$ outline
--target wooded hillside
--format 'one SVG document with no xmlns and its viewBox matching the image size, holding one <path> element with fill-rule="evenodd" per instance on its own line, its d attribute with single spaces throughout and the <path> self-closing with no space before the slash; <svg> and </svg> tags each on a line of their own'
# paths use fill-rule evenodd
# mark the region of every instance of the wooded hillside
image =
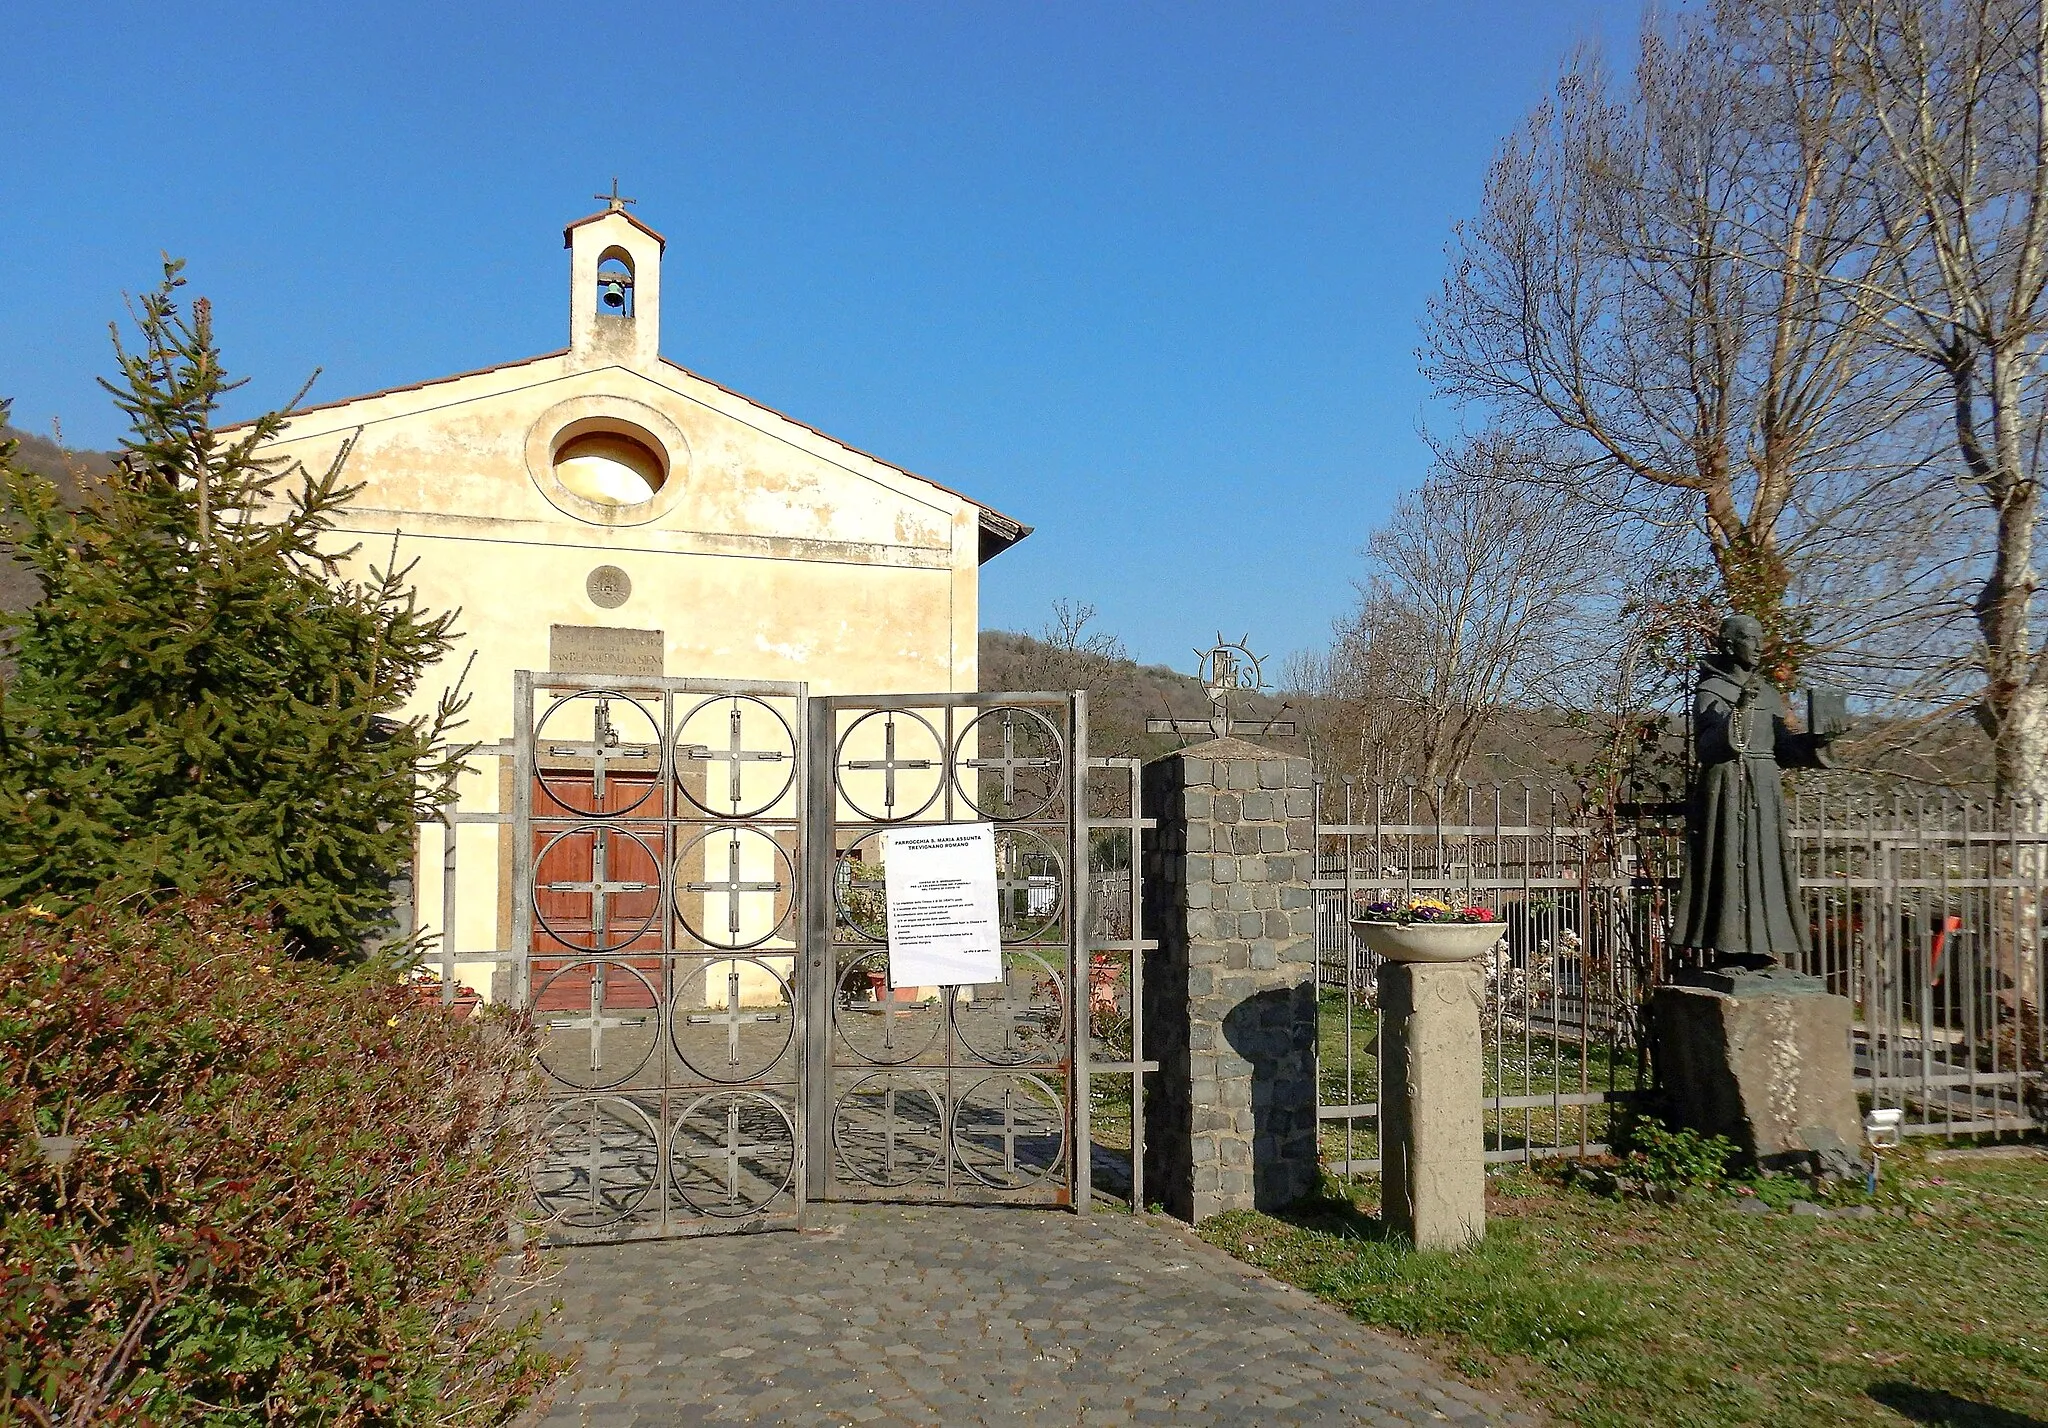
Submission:
<svg viewBox="0 0 2048 1428">
<path fill-rule="evenodd" d="M 14 463 L 54 481 L 67 508 L 77 509 L 96 480 L 103 477 L 113 469 L 113 453 L 67 449 L 51 439 L 37 436 L 10 426 L 0 425 L 0 446 L 17 442 Z M 19 611 L 34 603 L 39 594 L 35 579 L 11 554 L 0 553 L 0 613 Z"/>
</svg>

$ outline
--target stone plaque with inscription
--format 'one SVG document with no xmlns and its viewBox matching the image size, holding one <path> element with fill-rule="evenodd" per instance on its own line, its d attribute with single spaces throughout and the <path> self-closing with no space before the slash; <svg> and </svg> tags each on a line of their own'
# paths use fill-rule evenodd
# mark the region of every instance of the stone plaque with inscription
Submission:
<svg viewBox="0 0 2048 1428">
<path fill-rule="evenodd" d="M 641 675 L 661 676 L 665 673 L 664 631 L 627 628 L 552 624 L 551 628 L 549 669 L 554 673 Z"/>
</svg>

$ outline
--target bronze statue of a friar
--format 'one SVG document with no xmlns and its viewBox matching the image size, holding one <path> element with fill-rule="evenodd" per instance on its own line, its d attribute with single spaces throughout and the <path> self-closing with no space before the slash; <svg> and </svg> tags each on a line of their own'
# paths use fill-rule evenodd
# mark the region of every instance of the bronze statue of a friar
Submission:
<svg viewBox="0 0 2048 1428">
<path fill-rule="evenodd" d="M 1807 970 L 1810 932 L 1798 890 L 1798 867 L 1786 826 L 1780 768 L 1827 766 L 1829 744 L 1847 723 L 1841 696 L 1815 690 L 1805 732 L 1789 728 L 1782 696 L 1762 671 L 1763 632 L 1756 619 L 1732 615 L 1721 623 L 1717 648 L 1700 665 L 1692 712 L 1696 768 L 1687 808 L 1687 853 L 1673 940 L 1702 957 L 1706 966 L 1681 972 L 1650 995 L 1650 1038 L 1664 1115 L 1670 1123 L 1731 1139 L 1744 1161 L 1766 1171 L 1790 1170 L 1823 1177 L 1860 1175 L 1861 1126 L 1850 1047 L 1853 1007 Z"/>
<path fill-rule="evenodd" d="M 1689 793 L 1686 822 L 1686 857 L 1676 915 L 1675 944 L 1705 953 L 1710 967 L 1723 972 L 1766 973 L 1805 962 L 1811 940 L 1799 897 L 1796 856 L 1786 831 L 1780 767 L 1824 767 L 1836 731 L 1796 732 L 1787 726 L 1783 698 L 1761 668 L 1764 639 L 1761 624 L 1749 615 L 1731 615 L 1721 622 L 1717 647 L 1700 665 L 1692 713 L 1697 771 Z"/>
</svg>

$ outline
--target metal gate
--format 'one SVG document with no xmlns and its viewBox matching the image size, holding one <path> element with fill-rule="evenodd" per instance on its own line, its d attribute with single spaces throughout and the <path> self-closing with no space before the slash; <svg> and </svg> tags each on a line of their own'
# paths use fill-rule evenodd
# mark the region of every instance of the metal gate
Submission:
<svg viewBox="0 0 2048 1428">
<path fill-rule="evenodd" d="M 808 1200 L 879 1199 L 1086 1205 L 1088 1180 L 1086 1071 L 1087 979 L 1075 976 L 1086 909 L 1085 714 L 1081 695 L 958 695 L 810 698 L 801 684 L 519 673 L 516 677 L 509 928 L 515 1002 L 530 1008 L 540 1028 L 545 1150 L 534 1188 L 552 1240 L 582 1242 L 797 1225 Z M 889 984 L 881 878 L 885 829 L 910 822 L 996 822 L 1005 976 L 987 986 L 899 988 Z"/>
<path fill-rule="evenodd" d="M 1086 915 L 1085 726 L 1079 696 L 992 694 L 898 698 L 838 696 L 811 701 L 808 957 L 807 1194 L 816 1199 L 932 1200 L 1040 1204 L 1086 1203 L 1086 1101 L 1075 1095 L 1086 1045 L 1084 987 L 1076 976 L 1078 931 Z M 895 987 L 889 980 L 882 888 L 886 829 L 915 821 L 995 823 L 1003 980 L 961 987 Z"/>
<path fill-rule="evenodd" d="M 542 1032 L 545 1152 L 534 1186 L 552 1238 L 569 1242 L 682 1234 L 794 1222 L 803 1201 L 799 1164 L 803 1135 L 800 928 L 806 698 L 803 686 L 660 678 L 604 679 L 519 672 L 515 678 L 512 948 L 517 959 L 514 998 L 531 1008 Z"/>
</svg>

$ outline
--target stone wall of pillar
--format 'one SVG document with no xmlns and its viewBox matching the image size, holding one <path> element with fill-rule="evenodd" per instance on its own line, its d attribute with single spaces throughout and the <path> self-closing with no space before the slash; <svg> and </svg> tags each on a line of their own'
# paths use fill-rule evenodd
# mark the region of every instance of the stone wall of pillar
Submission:
<svg viewBox="0 0 2048 1428">
<path fill-rule="evenodd" d="M 1159 941 L 1145 963 L 1145 1045 L 1161 1069 L 1147 1080 L 1146 1176 L 1149 1196 L 1191 1223 L 1232 1209 L 1277 1209 L 1308 1194 L 1317 1180 L 1314 850 L 1312 772 L 1308 761 L 1228 737 L 1192 747 L 1146 765 L 1143 778 L 1144 812 L 1157 822 L 1144 847 L 1145 923 Z"/>
</svg>

